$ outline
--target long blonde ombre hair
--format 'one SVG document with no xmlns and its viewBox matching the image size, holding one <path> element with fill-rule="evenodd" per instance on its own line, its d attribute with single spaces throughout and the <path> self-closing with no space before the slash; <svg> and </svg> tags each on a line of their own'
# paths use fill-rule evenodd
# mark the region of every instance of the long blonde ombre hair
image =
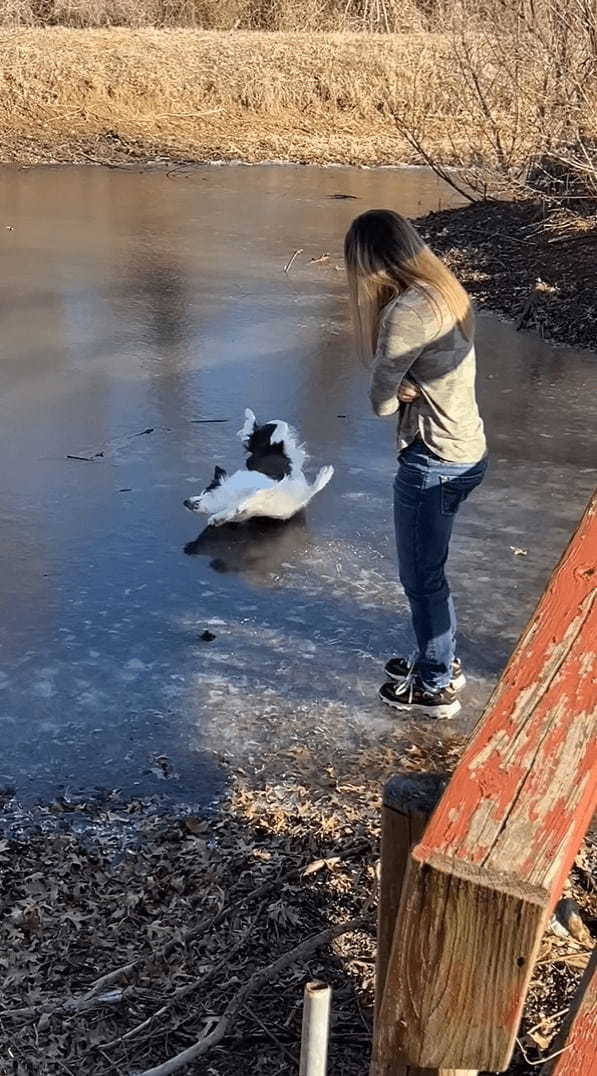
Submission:
<svg viewBox="0 0 597 1076">
<path fill-rule="evenodd" d="M 415 289 L 429 300 L 441 328 L 447 311 L 467 339 L 471 339 L 474 331 L 474 316 L 469 295 L 453 274 L 424 242 L 414 227 L 396 212 L 385 210 L 371 210 L 354 219 L 345 239 L 345 261 L 359 355 L 364 362 L 371 362 L 375 353 L 382 312 L 390 301 L 408 289 Z"/>
</svg>

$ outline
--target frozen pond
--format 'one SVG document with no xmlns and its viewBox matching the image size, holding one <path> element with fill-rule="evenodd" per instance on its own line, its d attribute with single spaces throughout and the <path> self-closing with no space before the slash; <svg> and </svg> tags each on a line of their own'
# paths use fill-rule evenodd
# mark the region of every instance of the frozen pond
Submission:
<svg viewBox="0 0 597 1076">
<path fill-rule="evenodd" d="M 413 216 L 450 204 L 450 195 L 425 170 L 378 171 L 226 167 L 173 175 L 72 169 L 0 173 L 3 347 L 0 368 L 1 499 L 0 787 L 12 784 L 24 803 L 99 788 L 205 803 L 223 788 L 220 753 L 241 765 L 260 744 L 298 744 L 319 734 L 353 742 L 360 728 L 382 732 L 397 721 L 375 701 L 382 659 L 410 648 L 405 601 L 397 589 L 391 520 L 394 424 L 377 421 L 368 411 L 365 374 L 352 358 L 341 258 L 342 234 L 354 214 L 374 206 L 389 206 Z M 553 349 L 489 317 L 481 317 L 479 393 L 493 452 L 490 476 L 459 517 L 450 566 L 462 627 L 461 653 L 472 679 L 459 729 L 476 719 L 594 485 L 594 357 Z M 309 444 L 312 468 L 333 462 L 337 476 L 301 519 L 286 527 L 218 533 L 197 541 L 197 520 L 181 506 L 184 498 L 200 490 L 216 462 L 233 469 L 243 458 L 235 435 L 247 404 L 263 419 L 284 418 L 297 425 Z M 281 270 L 295 249 L 303 250 L 288 275 Z"/>
</svg>

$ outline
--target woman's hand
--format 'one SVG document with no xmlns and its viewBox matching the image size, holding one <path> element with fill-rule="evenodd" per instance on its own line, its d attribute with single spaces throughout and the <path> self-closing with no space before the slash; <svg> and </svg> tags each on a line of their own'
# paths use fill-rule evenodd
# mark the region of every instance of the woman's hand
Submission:
<svg viewBox="0 0 597 1076">
<path fill-rule="evenodd" d="M 410 404 L 421 395 L 421 391 L 418 385 L 412 381 L 407 379 L 403 379 L 399 386 L 397 395 L 400 402 L 403 403 Z"/>
</svg>

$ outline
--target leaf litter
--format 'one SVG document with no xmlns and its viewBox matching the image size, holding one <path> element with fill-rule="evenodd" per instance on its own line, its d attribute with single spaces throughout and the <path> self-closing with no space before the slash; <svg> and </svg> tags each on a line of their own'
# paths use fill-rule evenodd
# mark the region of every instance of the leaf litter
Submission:
<svg viewBox="0 0 597 1076">
<path fill-rule="evenodd" d="M 38 808 L 34 826 L 0 840 L 0 977 L 0 1076 L 57 1076 L 66 1073 L 133 1076 L 166 1061 L 206 1036 L 215 1040 L 226 1013 L 238 1005 L 219 1042 L 180 1071 L 225 1076 L 248 1070 L 256 1076 L 298 1071 L 303 983 L 318 978 L 333 985 L 330 1074 L 367 1076 L 373 1003 L 380 797 L 383 781 L 393 772 L 450 772 L 464 744 L 459 737 L 444 742 L 424 733 L 414 744 L 397 734 L 364 735 L 352 752 L 331 750 L 322 766 L 319 744 L 287 745 L 273 753 L 261 748 L 244 770 L 230 773 L 230 792 L 213 813 L 158 815 L 140 801 L 107 800 L 89 808 L 90 826 L 77 833 L 68 814 Z M 511 1075 L 527 1076 L 548 1052 L 589 956 L 590 930 L 597 922 L 596 842 L 589 836 L 575 864 L 558 921 L 562 930 L 546 932 L 530 992 Z M 330 929 L 344 931 L 324 945 L 316 940 Z M 251 998 L 242 995 L 253 978 L 260 988 Z"/>
</svg>

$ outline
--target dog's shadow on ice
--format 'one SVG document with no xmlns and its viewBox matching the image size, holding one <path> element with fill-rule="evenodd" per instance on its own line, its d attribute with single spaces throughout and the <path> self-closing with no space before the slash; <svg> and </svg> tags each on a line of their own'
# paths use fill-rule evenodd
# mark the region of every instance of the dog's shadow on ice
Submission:
<svg viewBox="0 0 597 1076">
<path fill-rule="evenodd" d="M 206 527 L 195 540 L 184 545 L 184 553 L 189 556 L 197 556 L 208 558 L 210 568 L 216 572 L 246 575 L 251 582 L 267 585 L 287 567 L 304 557 L 312 542 L 304 511 L 300 512 L 290 520 L 286 522 L 264 518 L 256 518 L 244 524 L 230 524 L 219 527 Z"/>
</svg>

